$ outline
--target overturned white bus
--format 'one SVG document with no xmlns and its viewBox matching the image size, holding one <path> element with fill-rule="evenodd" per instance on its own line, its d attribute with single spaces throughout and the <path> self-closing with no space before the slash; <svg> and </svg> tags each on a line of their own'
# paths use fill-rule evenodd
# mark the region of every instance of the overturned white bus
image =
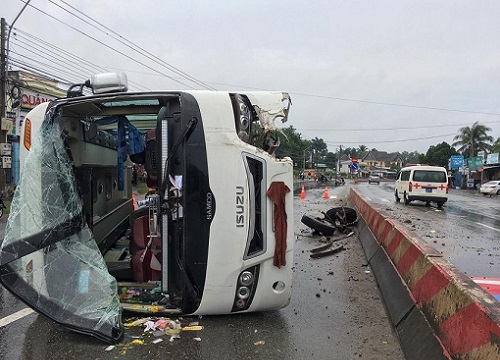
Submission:
<svg viewBox="0 0 500 360">
<path fill-rule="evenodd" d="M 108 73 L 105 77 L 94 76 L 86 85 L 92 87 L 94 95 L 84 96 L 80 94 L 41 105 L 28 114 L 23 130 L 21 179 L 15 193 L 3 241 L 0 248 L 0 282 L 29 306 L 71 329 L 112 342 L 122 337 L 121 312 L 127 310 L 160 314 L 223 314 L 283 308 L 290 302 L 293 258 L 293 221 L 292 164 L 290 158 L 278 159 L 273 154 L 279 142 L 274 124 L 275 119 L 287 120 L 290 101 L 288 94 L 279 92 L 158 91 L 143 93 L 109 92 L 127 88 Z M 133 164 L 144 164 L 150 189 L 145 206 L 134 209 L 131 179 Z M 121 254 L 115 258 L 107 256 L 112 252 Z"/>
</svg>

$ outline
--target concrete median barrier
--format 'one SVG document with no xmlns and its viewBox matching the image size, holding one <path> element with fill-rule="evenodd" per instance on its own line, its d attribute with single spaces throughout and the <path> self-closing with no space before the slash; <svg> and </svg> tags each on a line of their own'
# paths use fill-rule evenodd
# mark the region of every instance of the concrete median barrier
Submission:
<svg viewBox="0 0 500 360">
<path fill-rule="evenodd" d="M 380 209 L 373 207 L 364 200 L 357 191 L 351 188 L 349 194 L 360 215 L 360 238 L 382 293 L 392 322 L 400 340 L 407 359 L 500 359 L 500 309 L 498 301 L 456 268 L 436 250 L 422 239 L 391 218 Z"/>
</svg>

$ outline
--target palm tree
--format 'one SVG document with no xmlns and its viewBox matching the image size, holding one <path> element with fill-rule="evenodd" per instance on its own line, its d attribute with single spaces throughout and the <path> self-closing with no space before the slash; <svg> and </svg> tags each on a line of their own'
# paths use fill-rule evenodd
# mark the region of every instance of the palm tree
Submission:
<svg viewBox="0 0 500 360">
<path fill-rule="evenodd" d="M 366 153 L 368 149 L 367 146 L 363 145 L 359 145 L 358 149 L 359 153 L 358 154 L 360 158 L 363 157 Z"/>
<path fill-rule="evenodd" d="M 473 157 L 478 150 L 489 151 L 491 144 L 494 140 L 492 136 L 487 135 L 487 131 L 491 131 L 491 128 L 480 124 L 476 121 L 471 127 L 466 126 L 459 129 L 459 134 L 454 137 L 454 142 L 451 146 L 460 146 L 457 150 L 463 154 L 469 154 L 469 157 Z"/>
<path fill-rule="evenodd" d="M 491 150 L 492 153 L 500 153 L 500 137 L 498 138 L 497 138 L 492 147 Z"/>
</svg>

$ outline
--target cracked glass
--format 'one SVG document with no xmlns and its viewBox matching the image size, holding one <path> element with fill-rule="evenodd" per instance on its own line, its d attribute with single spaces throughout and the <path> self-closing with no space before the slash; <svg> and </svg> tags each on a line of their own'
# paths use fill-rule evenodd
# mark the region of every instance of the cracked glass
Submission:
<svg viewBox="0 0 500 360">
<path fill-rule="evenodd" d="M 78 190 L 70 154 L 65 140 L 60 107 L 53 106 L 48 112 L 40 130 L 35 137 L 12 202 L 4 239 L 0 247 L 0 282 L 32 308 L 70 329 L 95 336 L 107 342 L 113 342 L 121 337 L 121 310 L 118 297 L 116 279 L 109 274 L 104 260 L 84 217 L 82 201 Z"/>
</svg>

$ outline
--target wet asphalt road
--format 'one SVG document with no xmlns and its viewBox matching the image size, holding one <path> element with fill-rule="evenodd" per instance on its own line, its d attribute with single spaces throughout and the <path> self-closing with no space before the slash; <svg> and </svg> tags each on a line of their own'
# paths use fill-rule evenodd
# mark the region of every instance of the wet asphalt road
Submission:
<svg viewBox="0 0 500 360">
<path fill-rule="evenodd" d="M 500 196 L 491 197 L 482 195 L 476 190 L 462 190 L 450 189 L 448 201 L 440 210 L 433 204 L 427 208 L 423 202 L 415 201 L 406 206 L 402 203 L 396 203 L 393 193 L 394 182 L 382 182 L 378 185 L 363 183 L 359 183 L 354 186 L 366 200 L 378 207 L 416 233 L 429 244 L 442 253 L 444 257 L 457 267 L 461 271 L 470 276 L 500 277 L 498 270 L 500 266 L 500 244 L 498 240 L 500 236 Z"/>
<path fill-rule="evenodd" d="M 295 199 L 295 225 L 296 241 L 294 271 L 294 286 L 290 306 L 278 311 L 228 316 L 205 316 L 198 320 L 205 329 L 195 332 L 183 332 L 180 339 L 170 342 L 168 337 L 163 337 L 163 342 L 156 344 L 151 343 L 154 337 L 144 337 L 144 345 L 134 344 L 131 336 L 143 335 L 140 327 L 127 329 L 125 339 L 113 351 L 105 351 L 107 345 L 95 339 L 69 331 L 37 314 L 31 314 L 0 328 L 0 359 L 166 359 L 337 359 L 341 360 L 358 359 L 404 359 L 399 344 L 391 328 L 379 291 L 356 236 L 344 241 L 346 250 L 331 256 L 315 260 L 309 258 L 309 250 L 322 244 L 319 236 L 312 236 L 308 228 L 299 222 L 304 213 L 314 215 L 345 202 L 348 186 L 330 189 L 330 199 L 323 199 L 323 188 L 308 190 L 306 200 Z M 26 307 L 1 287 L 0 292 L 0 319 Z M 183 325 L 199 319 L 181 318 Z M 5 224 L 0 218 L 0 227 Z"/>
</svg>

